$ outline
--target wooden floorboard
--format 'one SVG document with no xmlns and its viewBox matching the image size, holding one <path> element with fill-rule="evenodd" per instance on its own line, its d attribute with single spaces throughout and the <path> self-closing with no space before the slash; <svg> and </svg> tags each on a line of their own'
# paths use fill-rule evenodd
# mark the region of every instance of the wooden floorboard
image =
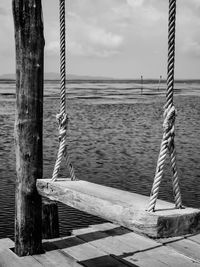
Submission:
<svg viewBox="0 0 200 267">
<path fill-rule="evenodd" d="M 137 265 L 141 267 L 151 267 L 149 266 L 156 267 L 162 267 L 166 266 L 173 267 L 200 267 L 200 263 L 197 262 L 183 255 L 172 249 L 165 246 L 160 247 L 152 249 L 142 252 L 136 253 L 134 255 L 124 258 L 125 260 Z"/>
<path fill-rule="evenodd" d="M 196 260 L 200 262 L 200 244 L 197 243 L 187 239 L 183 239 L 175 242 L 172 242 L 166 245 L 172 248 L 178 252 L 186 256 Z"/>
<path fill-rule="evenodd" d="M 61 252 L 57 251 L 53 251 L 49 252 L 45 252 L 47 253 L 41 255 L 37 255 L 33 256 L 34 258 L 42 264 L 42 266 L 49 267 L 63 267 L 63 266 L 67 267 L 71 267 L 70 263 L 68 262 L 67 257 L 62 254 Z M 75 261 L 74 262 L 75 264 Z"/>
<path fill-rule="evenodd" d="M 36 260 L 31 256 L 23 257 L 19 257 L 13 252 L 10 249 L 0 250 L 0 266 L 7 267 L 25 267 L 29 266 L 34 267 L 39 267 L 43 266 Z"/>
<path fill-rule="evenodd" d="M 0 250 L 3 249 L 7 248 L 11 248 L 14 247 L 14 242 L 9 238 L 3 238 L 5 239 L 0 239 Z"/>
<path fill-rule="evenodd" d="M 77 260 L 78 261 L 83 261 L 87 260 L 101 257 L 106 255 L 108 254 L 104 252 L 99 250 L 93 246 L 87 243 L 84 243 L 79 245 L 63 249 L 61 250 Z"/>
<path fill-rule="evenodd" d="M 117 255 L 121 255 L 127 253 L 134 252 L 151 248 L 161 246 L 161 244 L 151 239 L 132 232 L 122 227 L 117 226 L 113 227 L 107 223 L 102 225 L 97 225 L 84 229 L 84 234 L 80 231 L 77 232 L 79 238 L 86 242 L 90 242 L 90 244 L 108 253 Z M 89 229 L 92 228 L 92 231 Z M 95 233 L 94 228 L 96 231 Z"/>
<path fill-rule="evenodd" d="M 198 235 L 193 235 L 189 237 L 186 238 L 200 244 L 200 234 L 196 234 Z"/>
<path fill-rule="evenodd" d="M 92 228 L 100 231 L 105 231 L 117 228 L 119 227 L 119 225 L 112 223 L 106 222 L 108 223 L 103 223 L 99 224 L 91 225 Z"/>
<path fill-rule="evenodd" d="M 14 242 L 8 238 L 4 239 L 0 239 L 0 267 L 47 267 L 79 267 L 83 266 L 88 267 L 125 267 L 129 266 L 152 267 L 191 267 L 193 266 L 200 267 L 200 235 L 183 236 L 179 238 L 173 238 L 154 240 L 138 234 L 134 233 L 127 229 L 118 225 L 110 223 L 104 223 L 102 224 L 92 225 L 88 227 L 74 230 L 72 236 L 70 236 L 43 241 L 44 254 L 24 257 L 18 257 L 10 248 L 14 248 Z"/>
<path fill-rule="evenodd" d="M 123 261 L 111 256 L 107 255 L 108 256 L 103 256 L 101 257 L 88 260 L 82 261 L 80 262 L 83 266 L 88 267 L 129 267 L 127 266 L 136 267 L 138 266 L 133 264 L 129 265 L 128 262 Z"/>
</svg>

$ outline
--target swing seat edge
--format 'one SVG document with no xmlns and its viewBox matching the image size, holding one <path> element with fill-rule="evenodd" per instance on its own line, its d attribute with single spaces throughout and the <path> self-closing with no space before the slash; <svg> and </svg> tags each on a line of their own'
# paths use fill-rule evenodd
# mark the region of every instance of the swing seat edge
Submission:
<svg viewBox="0 0 200 267">
<path fill-rule="evenodd" d="M 200 232 L 200 210 L 198 209 L 186 207 L 185 209 L 176 209 L 172 203 L 161 200 L 157 200 L 156 211 L 154 212 L 150 212 L 146 211 L 148 205 L 149 197 L 142 195 L 118 189 L 81 180 L 72 181 L 68 179 L 61 178 L 54 182 L 49 179 L 37 179 L 37 189 L 39 194 L 52 200 L 57 201 L 74 208 L 123 226 L 135 232 L 143 234 L 153 238 L 163 238 L 186 235 L 189 234 L 195 234 Z"/>
</svg>

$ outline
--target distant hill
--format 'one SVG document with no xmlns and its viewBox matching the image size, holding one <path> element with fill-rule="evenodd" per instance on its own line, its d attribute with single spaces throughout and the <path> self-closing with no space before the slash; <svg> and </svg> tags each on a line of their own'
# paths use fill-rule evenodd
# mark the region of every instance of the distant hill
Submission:
<svg viewBox="0 0 200 267">
<path fill-rule="evenodd" d="M 15 74 L 3 74 L 5 75 L 0 75 L 0 79 L 3 80 L 15 80 Z"/>
<path fill-rule="evenodd" d="M 79 75 L 71 74 L 67 74 L 67 79 L 72 80 L 109 80 L 114 79 L 109 77 L 95 76 L 89 76 Z M 45 73 L 44 77 L 46 81 L 47 80 L 58 80 L 60 79 L 60 75 L 58 73 L 50 72 L 49 73 Z M 15 80 L 15 74 L 2 74 L 4 75 L 0 75 L 0 79 L 3 80 Z"/>
</svg>

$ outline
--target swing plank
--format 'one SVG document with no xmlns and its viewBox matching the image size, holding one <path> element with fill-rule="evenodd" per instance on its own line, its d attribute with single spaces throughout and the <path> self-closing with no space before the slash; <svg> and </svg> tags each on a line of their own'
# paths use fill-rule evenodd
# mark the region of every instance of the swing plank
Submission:
<svg viewBox="0 0 200 267">
<path fill-rule="evenodd" d="M 192 208 L 178 209 L 174 209 L 174 204 L 161 200 L 157 200 L 156 211 L 152 213 L 146 211 L 149 199 L 149 197 L 97 184 L 81 180 L 76 181 L 72 181 L 68 179 L 60 179 L 54 183 L 49 179 L 37 179 L 37 187 L 39 194 L 46 197 L 63 203 L 69 206 L 118 224 L 136 232 L 139 232 L 155 238 L 176 236 L 200 232 L 200 210 Z"/>
</svg>

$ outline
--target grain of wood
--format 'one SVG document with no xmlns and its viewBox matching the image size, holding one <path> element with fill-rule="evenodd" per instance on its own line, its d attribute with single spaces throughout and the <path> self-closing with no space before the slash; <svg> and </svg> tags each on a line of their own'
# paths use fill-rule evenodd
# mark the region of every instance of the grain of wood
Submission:
<svg viewBox="0 0 200 267">
<path fill-rule="evenodd" d="M 72 235 L 76 235 L 76 236 L 85 234 L 93 232 L 96 232 L 98 230 L 91 228 L 93 227 L 85 227 L 87 228 L 76 229 L 72 231 Z"/>
<path fill-rule="evenodd" d="M 26 0 L 13 0 L 13 11 L 15 30 L 16 58 L 16 105 L 15 128 L 14 134 L 15 138 L 16 164 L 16 169 L 17 175 L 15 195 L 15 251 L 20 256 L 36 254 L 42 252 L 41 239 L 42 241 L 41 226 L 41 198 L 36 189 L 36 178 L 42 178 L 43 163 L 42 146 L 43 88 L 43 68 L 44 48 L 43 25 L 41 0 Z"/>
<path fill-rule="evenodd" d="M 140 235 L 132 232 L 133 233 L 128 233 L 123 235 L 117 236 L 116 239 L 127 244 L 131 247 L 133 252 L 136 251 L 144 250 L 161 246 L 162 245 L 151 239 Z"/>
<path fill-rule="evenodd" d="M 133 251 L 133 247 L 129 244 L 126 243 L 121 240 L 119 240 L 115 237 L 108 237 L 104 238 L 89 242 L 89 244 L 90 244 L 98 249 L 107 253 L 108 254 L 113 254 L 118 256 L 121 255 L 128 253 L 132 253 Z"/>
<path fill-rule="evenodd" d="M 74 259 L 63 253 L 59 250 L 54 250 L 52 251 L 46 252 L 46 253 L 41 255 L 37 255 L 33 256 L 34 258 L 42 264 L 42 266 L 53 267 L 53 266 L 56 267 L 80 267 L 81 265 L 77 263 L 78 262 Z"/>
<path fill-rule="evenodd" d="M 40 254 L 36 255 L 33 255 L 33 258 L 39 262 L 42 266 L 47 267 L 56 267 L 56 265 L 48 258 L 46 254 Z"/>
<path fill-rule="evenodd" d="M 166 245 L 174 249 L 180 253 L 181 253 L 186 256 L 199 261 L 200 263 L 200 244 L 197 243 L 192 241 L 192 240 L 183 239 L 181 240 L 169 243 Z"/>
<path fill-rule="evenodd" d="M 62 249 L 65 253 L 69 254 L 70 256 L 74 258 L 78 261 L 83 261 L 100 257 L 107 255 L 108 254 L 104 252 L 99 250 L 91 245 L 86 243 L 84 243 L 79 245 Z"/>
<path fill-rule="evenodd" d="M 105 231 L 120 227 L 120 225 L 112 223 L 107 222 L 109 223 L 105 223 L 99 224 L 91 225 L 92 228 L 100 231 Z"/>
<path fill-rule="evenodd" d="M 190 267 L 200 267 L 200 263 L 185 256 L 170 248 L 163 246 L 162 247 L 151 249 L 147 251 L 136 253 L 134 255 L 124 258 L 124 259 L 141 267 L 147 267 L 151 266 L 160 267 L 164 266 L 175 267 L 181 267 L 185 266 Z"/>
<path fill-rule="evenodd" d="M 14 242 L 9 238 L 3 238 L 5 239 L 0 239 L 0 250 L 14 247 Z"/>
<path fill-rule="evenodd" d="M 200 234 L 198 234 L 194 235 L 186 238 L 188 239 L 195 242 L 200 244 Z"/>
<path fill-rule="evenodd" d="M 43 199 L 42 202 L 42 238 L 45 239 L 50 239 L 57 238 L 60 236 L 59 231 L 59 223 L 58 210 L 58 206 L 56 202 L 55 201 L 51 201 L 47 199 Z"/>
<path fill-rule="evenodd" d="M 9 249 L 5 249 L 0 251 L 0 266 L 3 267 L 25 267 L 29 266 L 34 267 L 41 267 L 42 265 L 31 256 L 21 257 L 21 258 L 19 257 Z"/>
<path fill-rule="evenodd" d="M 181 235 L 191 233 L 200 230 L 200 210 L 190 208 L 182 209 L 175 209 L 173 204 L 163 201 L 158 201 L 156 212 L 149 213 L 145 210 L 148 203 L 148 197 L 133 193 L 80 180 L 79 181 L 59 180 L 53 183 L 48 179 L 37 180 L 37 187 L 40 194 L 51 199 L 61 202 L 72 207 L 100 217 L 130 229 L 131 230 L 145 234 L 154 237 L 165 237 Z"/>
</svg>

